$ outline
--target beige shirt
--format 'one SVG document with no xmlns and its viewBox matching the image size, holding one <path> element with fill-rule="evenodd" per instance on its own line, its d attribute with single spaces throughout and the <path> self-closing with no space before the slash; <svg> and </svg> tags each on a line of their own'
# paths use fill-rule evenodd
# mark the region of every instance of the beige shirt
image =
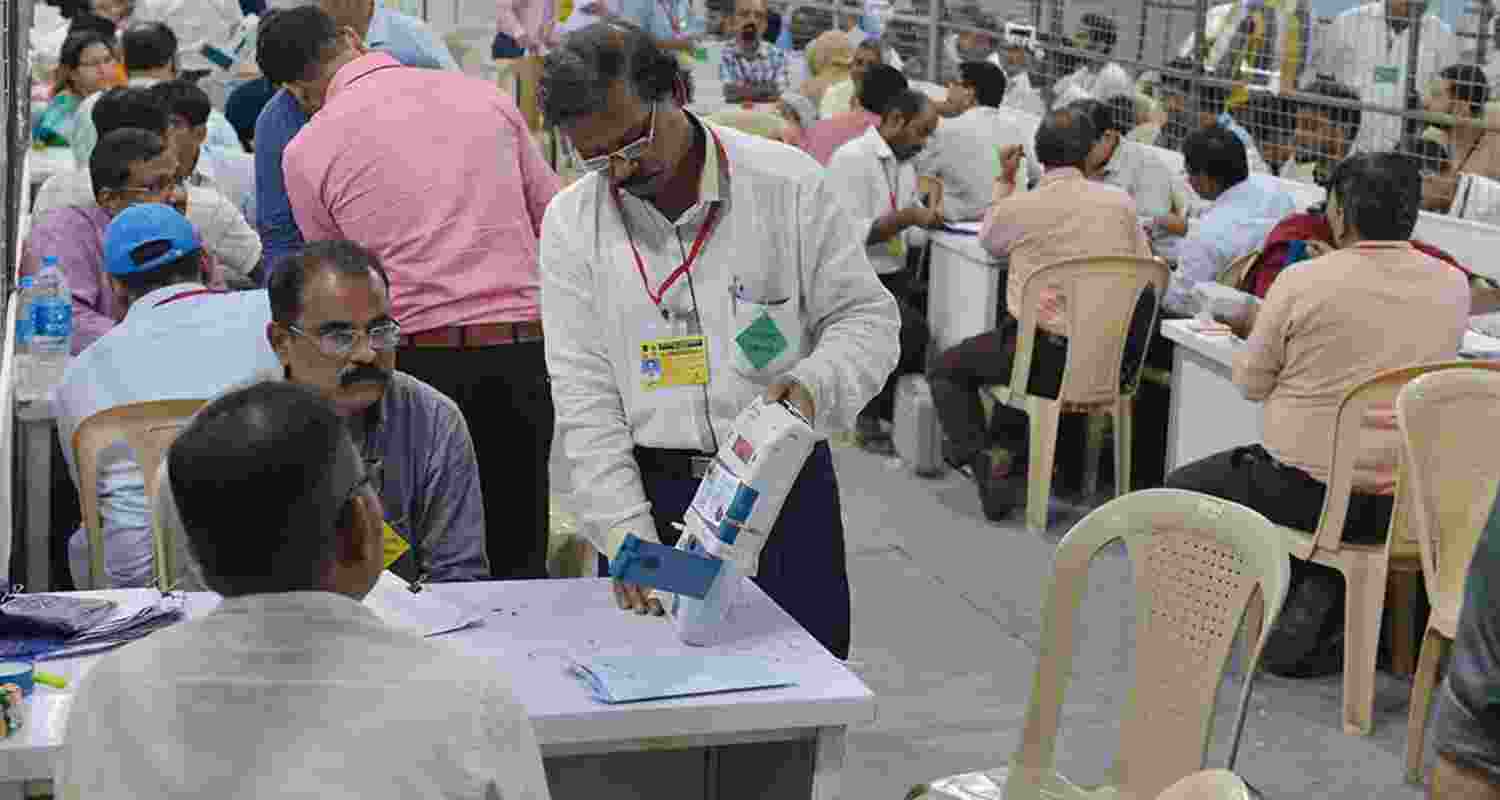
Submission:
<svg viewBox="0 0 1500 800">
<path fill-rule="evenodd" d="M 1151 258 L 1151 251 L 1131 196 L 1119 188 L 1087 179 L 1075 167 L 1048 170 L 1034 191 L 1018 191 L 994 204 L 981 226 L 980 240 L 985 249 L 998 257 L 1009 256 L 1007 308 L 1015 318 L 1020 319 L 1024 284 L 1031 274 L 1043 266 L 1070 259 L 1093 256 L 1120 255 Z M 1065 300 L 1054 288 L 1043 293 L 1039 325 L 1050 332 L 1066 336 Z"/>
<path fill-rule="evenodd" d="M 1339 403 L 1349 390 L 1380 371 L 1455 358 L 1467 321 L 1471 297 L 1463 273 L 1403 242 L 1365 242 L 1286 269 L 1273 285 L 1260 310 L 1246 347 L 1235 356 L 1233 378 L 1247 399 L 1263 402 L 1264 447 L 1281 463 L 1299 468 L 1326 484 L 1329 477 L 1334 422 Z M 1390 412 L 1386 411 L 1369 417 L 1356 464 L 1355 487 L 1367 493 L 1391 493 L 1400 445 Z"/>
</svg>

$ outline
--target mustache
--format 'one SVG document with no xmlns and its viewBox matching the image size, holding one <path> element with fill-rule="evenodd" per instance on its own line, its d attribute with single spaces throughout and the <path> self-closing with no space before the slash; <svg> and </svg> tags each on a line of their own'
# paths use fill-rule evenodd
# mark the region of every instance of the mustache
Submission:
<svg viewBox="0 0 1500 800">
<path fill-rule="evenodd" d="M 377 383 L 383 385 L 390 382 L 390 372 L 377 366 L 369 364 L 360 364 L 342 371 L 339 377 L 339 384 L 342 389 L 357 383 L 366 382 Z"/>
</svg>

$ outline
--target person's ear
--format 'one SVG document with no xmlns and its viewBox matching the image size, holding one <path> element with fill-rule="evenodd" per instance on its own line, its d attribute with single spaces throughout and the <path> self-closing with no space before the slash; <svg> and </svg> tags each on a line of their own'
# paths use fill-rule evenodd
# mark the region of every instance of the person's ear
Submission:
<svg viewBox="0 0 1500 800">
<path fill-rule="evenodd" d="M 267 340 L 273 350 L 277 355 L 284 367 L 289 367 L 291 362 L 290 353 L 292 334 L 282 325 L 274 321 L 268 323 L 266 327 L 266 334 Z"/>
<path fill-rule="evenodd" d="M 341 514 L 338 534 L 337 557 L 340 566 L 351 568 L 365 567 L 372 563 L 379 564 L 384 556 L 381 542 L 383 521 L 376 509 L 375 503 L 367 490 L 361 490 L 352 496 Z"/>
</svg>

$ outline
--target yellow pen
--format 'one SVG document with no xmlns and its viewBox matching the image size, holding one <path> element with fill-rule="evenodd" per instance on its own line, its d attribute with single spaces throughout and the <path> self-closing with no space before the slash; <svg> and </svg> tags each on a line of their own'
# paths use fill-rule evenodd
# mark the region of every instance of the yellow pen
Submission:
<svg viewBox="0 0 1500 800">
<path fill-rule="evenodd" d="M 34 682 L 57 689 L 65 689 L 67 686 L 66 678 L 60 675 L 55 674 L 38 670 L 33 671 L 33 678 Z"/>
</svg>

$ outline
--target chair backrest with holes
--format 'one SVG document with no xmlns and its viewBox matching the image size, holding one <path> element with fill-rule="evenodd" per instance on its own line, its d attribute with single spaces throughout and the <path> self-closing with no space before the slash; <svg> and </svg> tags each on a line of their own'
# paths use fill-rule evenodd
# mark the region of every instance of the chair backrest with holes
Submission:
<svg viewBox="0 0 1500 800">
<path fill-rule="evenodd" d="M 1245 782 L 1232 772 L 1221 769 L 1213 769 L 1197 772 L 1182 779 L 1157 796 L 1155 800 L 1251 800 L 1256 796 Z"/>
<path fill-rule="evenodd" d="M 1216 695 L 1237 629 L 1248 616 L 1260 633 L 1252 645 L 1250 666 L 1253 670 L 1284 599 L 1290 571 L 1289 561 L 1274 525 L 1249 508 L 1208 496 L 1179 490 L 1159 489 L 1131 493 L 1096 509 L 1070 530 L 1058 547 L 1052 579 L 1044 599 L 1043 636 L 1018 762 L 1022 769 L 1051 769 L 1061 706 L 1072 668 L 1078 607 L 1087 588 L 1090 560 L 1109 543 L 1124 539 L 1132 564 L 1136 587 L 1135 683 L 1123 707 L 1120 744 L 1115 763 L 1117 785 L 1127 796 L 1152 797 L 1182 777 L 1203 768 Z M 1251 686 L 1247 680 L 1241 695 L 1235 730 L 1241 725 Z"/>
<path fill-rule="evenodd" d="M 115 407 L 97 413 L 80 423 L 73 438 L 75 462 L 78 466 L 80 503 L 89 546 L 89 588 L 109 588 L 104 569 L 104 546 L 98 492 L 99 459 L 104 450 L 118 442 L 125 442 L 134 453 L 136 462 L 141 469 L 147 498 L 155 497 L 157 468 L 170 442 L 205 401 L 193 399 L 152 401 Z M 153 535 L 157 577 L 160 587 L 168 565 L 167 549 L 153 525 Z"/>
<path fill-rule="evenodd" d="M 1058 399 L 1066 402 L 1086 404 L 1110 402 L 1122 393 L 1121 376 L 1124 370 L 1139 374 L 1169 276 L 1168 265 L 1157 260 L 1122 256 L 1102 256 L 1068 260 L 1043 267 L 1030 275 L 1022 289 L 1022 313 L 1017 354 L 1012 367 L 1012 391 L 1018 397 L 1025 394 L 1036 333 L 1037 312 L 1045 289 L 1058 286 L 1066 300 L 1069 336 L 1067 362 Z M 1125 364 L 1127 337 L 1133 325 L 1142 330 L 1138 352 L 1131 354 L 1131 364 Z M 1151 297 L 1150 305 L 1142 308 L 1142 297 Z M 1149 315 L 1149 319 L 1138 318 L 1138 311 Z"/>
<path fill-rule="evenodd" d="M 1335 552 L 1341 548 L 1357 463 L 1366 452 L 1365 436 L 1369 418 L 1388 410 L 1394 413 L 1396 396 L 1408 382 L 1422 375 L 1452 369 L 1476 369 L 1500 371 L 1500 362 L 1472 361 L 1448 361 L 1399 368 L 1378 373 L 1349 391 L 1341 401 L 1335 417 L 1328 487 L 1313 546 L 1314 551 Z M 1398 530 L 1403 520 L 1411 518 L 1407 509 L 1394 511 L 1392 528 Z M 1410 503 L 1411 493 L 1397 486 L 1397 501 Z"/>
<path fill-rule="evenodd" d="M 1453 369 L 1416 377 L 1398 393 L 1396 407 L 1403 438 L 1413 501 L 1413 527 L 1417 532 L 1428 593 L 1435 611 L 1445 611 L 1455 620 L 1462 603 L 1463 584 L 1476 543 L 1488 519 L 1500 477 L 1500 450 L 1486 433 L 1500 429 L 1500 372 L 1474 369 Z"/>
</svg>

